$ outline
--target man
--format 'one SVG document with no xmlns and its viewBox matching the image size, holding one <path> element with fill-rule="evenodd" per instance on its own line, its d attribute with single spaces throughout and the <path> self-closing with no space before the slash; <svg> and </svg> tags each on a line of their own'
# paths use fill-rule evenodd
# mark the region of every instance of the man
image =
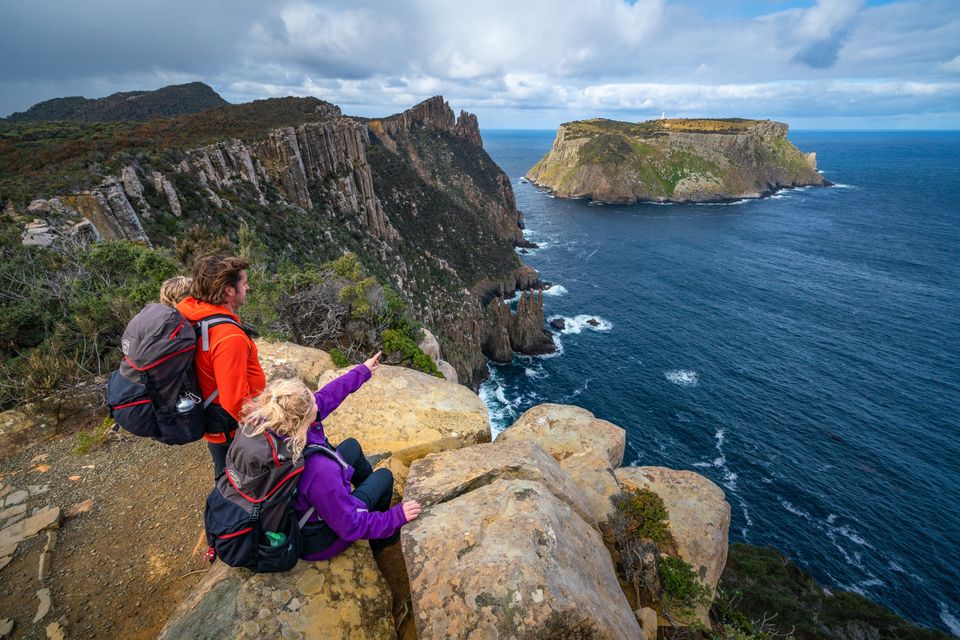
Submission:
<svg viewBox="0 0 960 640">
<path fill-rule="evenodd" d="M 202 334 L 198 332 L 198 345 L 195 360 L 196 375 L 203 398 L 209 398 L 213 393 L 217 394 L 205 412 L 205 437 L 213 460 L 215 479 L 224 472 L 227 451 L 235 433 L 244 403 L 259 394 L 265 388 L 265 376 L 258 359 L 257 346 L 240 325 L 237 310 L 244 302 L 250 287 L 247 278 L 248 261 L 221 253 L 200 257 L 193 266 L 191 295 L 181 301 L 176 308 L 193 324 L 212 316 L 227 317 L 235 322 L 223 321 L 209 326 L 206 351 Z"/>
</svg>

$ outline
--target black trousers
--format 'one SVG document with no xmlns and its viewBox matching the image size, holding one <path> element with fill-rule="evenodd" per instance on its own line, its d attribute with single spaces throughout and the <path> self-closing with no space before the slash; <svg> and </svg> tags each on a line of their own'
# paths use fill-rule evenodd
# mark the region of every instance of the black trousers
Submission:
<svg viewBox="0 0 960 640">
<path fill-rule="evenodd" d="M 225 462 L 228 450 L 232 440 L 229 434 L 238 428 L 239 424 L 230 414 L 217 404 L 213 403 L 204 410 L 204 419 L 205 431 L 209 433 L 222 433 L 226 435 L 226 443 L 220 444 L 206 442 L 214 465 L 214 481 L 218 480 L 225 470 Z"/>
<path fill-rule="evenodd" d="M 389 510 L 393 491 L 393 477 L 390 470 L 382 468 L 374 471 L 371 465 L 364 455 L 360 444 L 355 438 L 349 438 L 339 444 L 336 448 L 341 457 L 354 468 L 354 474 L 351 481 L 354 488 L 351 494 L 366 504 L 369 510 L 382 512 Z M 371 549 L 376 553 L 399 540 L 399 531 L 392 536 L 386 538 L 369 540 Z"/>
</svg>

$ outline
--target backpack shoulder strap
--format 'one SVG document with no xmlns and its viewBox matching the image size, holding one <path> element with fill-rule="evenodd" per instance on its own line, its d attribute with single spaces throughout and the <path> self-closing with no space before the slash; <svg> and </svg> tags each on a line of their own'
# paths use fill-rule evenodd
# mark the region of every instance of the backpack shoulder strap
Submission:
<svg viewBox="0 0 960 640">
<path fill-rule="evenodd" d="M 210 347 L 209 340 L 209 328 L 222 324 L 231 324 L 242 329 L 244 328 L 231 316 L 224 314 L 216 314 L 200 319 L 195 325 L 196 331 L 200 338 L 202 351 L 209 351 Z"/>
<path fill-rule="evenodd" d="M 312 455 L 323 455 L 334 460 L 345 469 L 348 466 L 340 457 L 334 449 L 327 446 L 315 444 L 309 444 L 304 448 L 303 453 L 304 459 Z M 315 511 L 314 507 L 310 506 L 308 510 L 303 514 L 298 522 L 299 528 L 303 529 L 309 519 Z"/>
<path fill-rule="evenodd" d="M 341 467 L 345 468 L 349 465 L 341 459 L 334 448 L 323 445 L 315 444 L 309 444 L 304 449 L 302 454 L 304 458 L 317 454 L 325 455 L 327 457 L 337 462 Z"/>
</svg>

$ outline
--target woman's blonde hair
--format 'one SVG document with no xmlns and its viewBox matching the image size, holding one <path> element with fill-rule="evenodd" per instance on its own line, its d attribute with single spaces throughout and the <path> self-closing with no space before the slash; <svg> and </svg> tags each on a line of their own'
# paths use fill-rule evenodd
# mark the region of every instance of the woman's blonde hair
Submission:
<svg viewBox="0 0 960 640">
<path fill-rule="evenodd" d="M 163 282 L 160 289 L 160 303 L 168 306 L 175 307 L 181 301 L 189 295 L 193 282 L 191 277 L 182 276 L 175 276 Z"/>
<path fill-rule="evenodd" d="M 307 430 L 310 425 L 316 401 L 312 393 L 303 382 L 297 379 L 282 379 L 271 382 L 257 398 L 250 401 L 245 405 L 241 426 L 243 433 L 248 436 L 261 435 L 267 428 L 279 435 L 288 436 L 288 444 L 295 460 L 299 459 L 306 444 Z"/>
</svg>

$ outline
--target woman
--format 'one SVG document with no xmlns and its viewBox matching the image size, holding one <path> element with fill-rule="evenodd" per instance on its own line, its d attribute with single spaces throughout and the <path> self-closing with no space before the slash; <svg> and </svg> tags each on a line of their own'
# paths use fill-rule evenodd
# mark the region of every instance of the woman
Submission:
<svg viewBox="0 0 960 640">
<path fill-rule="evenodd" d="M 301 455 L 307 445 L 327 447 L 330 453 L 317 453 L 307 456 L 304 471 L 300 474 L 294 507 L 303 522 L 304 546 L 303 558 L 307 560 L 328 560 L 359 539 L 368 539 L 375 554 L 398 539 L 400 527 L 419 515 L 422 509 L 416 501 L 407 501 L 390 508 L 393 486 L 392 473 L 387 469 L 373 470 L 356 439 L 349 438 L 333 449 L 325 435 L 321 421 L 341 404 L 348 395 L 361 387 L 378 367 L 381 354 L 377 354 L 313 393 L 298 380 L 282 380 L 270 384 L 243 422 L 254 430 L 243 429 L 250 436 L 268 429 L 287 439 L 295 458 Z"/>
</svg>

